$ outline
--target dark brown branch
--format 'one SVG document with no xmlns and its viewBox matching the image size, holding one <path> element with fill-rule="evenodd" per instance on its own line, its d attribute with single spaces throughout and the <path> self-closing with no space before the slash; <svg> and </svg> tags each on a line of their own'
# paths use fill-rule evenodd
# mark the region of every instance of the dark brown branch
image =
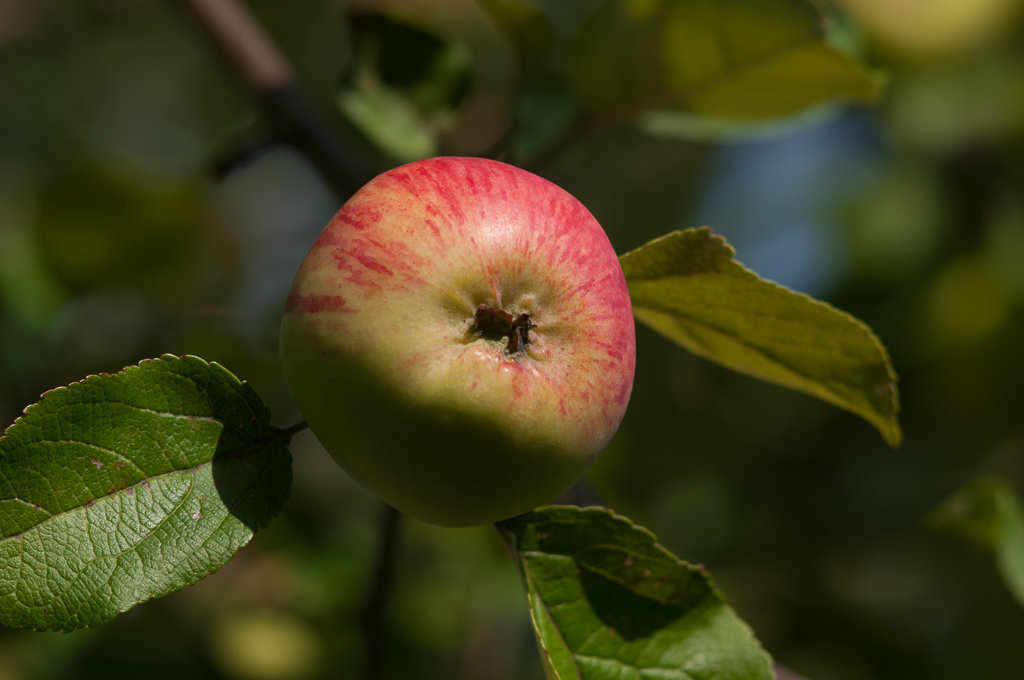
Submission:
<svg viewBox="0 0 1024 680">
<path fill-rule="evenodd" d="M 179 0 L 179 4 L 191 17 L 214 49 L 256 100 L 268 120 L 274 125 L 282 139 L 294 145 L 314 164 L 321 175 L 341 199 L 345 199 L 369 179 L 374 173 L 359 161 L 361 154 L 354 151 L 353 146 L 320 112 L 296 83 L 288 61 L 243 4 L 235 0 Z"/>
<path fill-rule="evenodd" d="M 396 560 L 398 549 L 401 514 L 390 505 L 382 504 L 378 534 L 378 545 L 373 567 L 372 579 L 363 608 L 364 650 L 364 680 L 379 680 L 383 675 L 382 663 L 384 642 L 386 635 L 385 625 L 388 603 L 393 587 Z"/>
</svg>

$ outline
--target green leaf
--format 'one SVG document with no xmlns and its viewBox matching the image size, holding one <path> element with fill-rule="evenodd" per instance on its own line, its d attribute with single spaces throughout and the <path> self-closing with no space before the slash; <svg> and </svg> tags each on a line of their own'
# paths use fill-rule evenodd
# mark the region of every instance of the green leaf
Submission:
<svg viewBox="0 0 1024 680">
<path fill-rule="evenodd" d="M 705 678 L 749 680 L 774 678 L 770 658 L 712 583 L 706 571 L 682 561 L 657 544 L 653 534 L 604 509 L 551 506 L 497 524 L 509 544 L 522 571 L 535 631 L 549 678 L 560 680 L 597 680 L 627 678 Z"/>
<path fill-rule="evenodd" d="M 216 571 L 278 513 L 292 483 L 287 433 L 270 425 L 269 412 L 257 393 L 221 366 L 193 356 L 164 356 L 112 374 L 100 375 L 48 392 L 0 437 L 0 624 L 9 627 L 64 631 L 97 625 L 144 601 L 181 589 Z"/>
<path fill-rule="evenodd" d="M 636 318 L 690 351 L 732 369 L 815 396 L 857 414 L 875 426 L 890 445 L 898 445 L 902 435 L 899 427 L 896 377 L 884 347 L 868 327 L 851 316 L 823 303 L 763 279 L 733 260 L 734 249 L 707 228 L 672 232 L 620 257 L 629 288 Z"/>
<path fill-rule="evenodd" d="M 785 116 L 836 99 L 859 102 L 873 101 L 878 95 L 879 84 L 862 63 L 830 46 L 825 39 L 824 19 L 810 3 L 800 0 L 627 0 L 601 3 L 574 43 L 574 82 L 582 101 L 592 112 L 652 109 L 676 109 L 700 115 L 742 121 L 757 121 Z"/>
<path fill-rule="evenodd" d="M 436 131 L 423 118 L 405 94 L 391 89 L 375 79 L 367 78 L 361 80 L 360 87 L 341 91 L 337 97 L 338 106 L 351 123 L 356 127 L 377 147 L 397 160 L 406 162 L 434 155 L 437 149 Z"/>
<path fill-rule="evenodd" d="M 998 569 L 1015 599 L 1024 607 L 1024 507 L 1020 498 L 1006 482 L 998 479 L 979 479 L 956 492 L 942 503 L 931 515 L 929 519 L 934 526 L 959 533 L 977 541 L 994 551 Z"/>
</svg>

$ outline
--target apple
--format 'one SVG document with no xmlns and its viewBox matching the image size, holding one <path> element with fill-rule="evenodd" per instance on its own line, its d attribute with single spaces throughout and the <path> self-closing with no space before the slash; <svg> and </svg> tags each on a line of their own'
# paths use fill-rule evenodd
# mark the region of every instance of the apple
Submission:
<svg viewBox="0 0 1024 680">
<path fill-rule="evenodd" d="M 573 485 L 596 459 L 620 424 L 631 392 L 635 361 L 634 323 L 627 286 L 615 252 L 600 225 L 579 201 L 551 182 L 505 163 L 477 158 L 441 157 L 410 163 L 377 176 L 352 196 L 325 227 L 300 266 L 286 301 L 280 336 L 281 361 L 289 387 L 312 432 L 352 479 L 400 511 L 427 522 L 445 526 L 467 526 L 499 521 L 548 502 Z"/>
</svg>

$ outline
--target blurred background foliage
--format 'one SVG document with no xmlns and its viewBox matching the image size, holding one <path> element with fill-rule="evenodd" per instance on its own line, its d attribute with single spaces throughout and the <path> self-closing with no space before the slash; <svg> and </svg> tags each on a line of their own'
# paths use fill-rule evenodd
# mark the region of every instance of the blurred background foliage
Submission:
<svg viewBox="0 0 1024 680">
<path fill-rule="evenodd" d="M 1017 679 L 1024 664 L 1024 609 L 1014 602 L 988 551 L 928 524 L 928 513 L 976 476 L 996 476 L 1019 492 L 1024 488 L 1024 20 L 1018 0 L 845 0 L 816 7 L 825 15 L 824 41 L 806 42 L 813 58 L 792 56 L 807 87 L 752 90 L 749 84 L 689 91 L 693 68 L 717 69 L 698 20 L 716 7 L 736 10 L 746 22 L 726 39 L 739 62 L 822 26 L 814 7 L 794 0 L 564 0 L 390 0 L 246 3 L 290 61 L 298 81 L 351 144 L 367 173 L 433 153 L 491 155 L 527 167 L 572 191 L 598 217 L 621 253 L 675 228 L 708 224 L 734 244 L 739 260 L 765 277 L 829 301 L 871 324 L 888 347 L 901 378 L 905 444 L 894 452 L 859 419 L 812 399 L 727 372 L 641 328 L 634 401 L 618 436 L 588 478 L 601 501 L 654 531 L 674 554 L 703 565 L 777 660 L 811 680 Z M 341 201 L 300 152 L 272 140 L 273 128 L 174 3 L 115 0 L 0 0 L 0 422 L 8 423 L 48 388 L 164 353 L 193 353 L 224 364 L 261 391 L 282 426 L 299 420 L 276 363 L 276 329 L 285 291 L 300 258 Z M 143 606 L 96 630 L 68 635 L 0 631 L 0 680 L 127 677 L 265 680 L 355 676 L 361 660 L 361 609 L 373 566 L 379 507 L 342 474 L 307 432 L 294 439 L 295 486 L 285 513 L 219 573 L 186 591 Z M 404 522 L 386 641 L 387 677 L 515 680 L 542 677 L 517 575 L 491 529 L 440 529 Z M 840 101 L 804 110 L 809 101 L 844 95 Z"/>
</svg>

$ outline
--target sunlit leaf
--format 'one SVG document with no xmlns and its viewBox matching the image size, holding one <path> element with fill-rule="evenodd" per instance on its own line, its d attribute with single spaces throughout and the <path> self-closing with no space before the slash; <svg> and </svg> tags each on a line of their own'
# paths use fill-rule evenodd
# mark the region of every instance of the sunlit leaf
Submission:
<svg viewBox="0 0 1024 680">
<path fill-rule="evenodd" d="M 499 523 L 498 527 L 509 543 L 524 577 L 535 631 L 549 677 L 558 680 L 596 680 L 616 678 L 715 678 L 719 680 L 774 679 L 770 659 L 747 627 L 728 606 L 703 569 L 683 562 L 657 544 L 653 534 L 604 509 L 557 506 L 542 509 Z"/>
<path fill-rule="evenodd" d="M 960 533 L 978 541 L 994 551 L 999 571 L 1016 600 L 1024 607 L 1024 507 L 1020 498 L 1006 482 L 998 479 L 979 479 L 956 492 L 939 506 L 932 514 L 931 519 L 936 526 Z"/>
<path fill-rule="evenodd" d="M 100 624 L 137 604 L 192 584 L 218 569 L 279 511 L 291 484 L 291 464 L 287 434 L 271 425 L 268 410 L 256 392 L 221 366 L 190 356 L 180 358 L 167 355 L 111 374 L 100 375 L 48 392 L 8 429 L 0 441 L 0 625 L 11 627 L 66 631 Z"/>
<path fill-rule="evenodd" d="M 629 288 L 636 318 L 692 352 L 740 372 L 811 394 L 859 415 L 874 425 L 892 446 L 900 442 L 896 377 L 884 347 L 866 325 L 833 307 L 760 278 L 733 259 L 734 251 L 723 239 L 705 228 L 673 232 L 620 257 Z"/>
</svg>

